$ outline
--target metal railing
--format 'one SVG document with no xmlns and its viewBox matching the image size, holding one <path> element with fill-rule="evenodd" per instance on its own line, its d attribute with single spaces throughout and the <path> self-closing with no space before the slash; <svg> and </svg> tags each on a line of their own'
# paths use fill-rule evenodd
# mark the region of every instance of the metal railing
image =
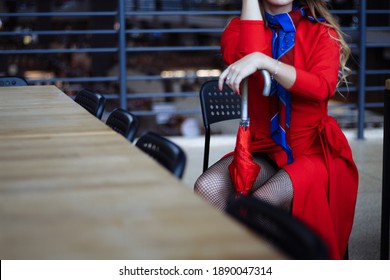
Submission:
<svg viewBox="0 0 390 280">
<path fill-rule="evenodd" d="M 17 38 L 26 38 L 32 40 L 37 37 L 47 37 L 54 36 L 62 38 L 76 36 L 111 36 L 115 38 L 110 46 L 79 46 L 74 48 L 66 46 L 40 48 L 38 44 L 15 45 L 10 47 L 3 48 L 0 52 L 0 59 L 13 58 L 36 55 L 43 61 L 52 55 L 62 56 L 78 54 L 103 54 L 115 57 L 118 65 L 118 70 L 115 74 L 93 75 L 56 75 L 40 78 L 27 77 L 31 84 L 56 84 L 66 92 L 77 91 L 81 87 L 104 83 L 117 85 L 116 87 L 103 92 L 108 99 L 117 103 L 121 108 L 126 108 L 136 100 L 150 101 L 157 100 L 170 100 L 181 97 L 192 98 L 192 107 L 172 110 L 168 109 L 165 113 L 183 116 L 200 114 L 198 98 L 198 93 L 196 89 L 188 90 L 178 89 L 172 90 L 146 91 L 129 90 L 129 83 L 141 82 L 150 83 L 157 82 L 162 83 L 190 81 L 196 80 L 201 81 L 213 78 L 212 71 L 200 75 L 193 71 L 182 72 L 178 75 L 162 75 L 162 70 L 148 74 L 141 73 L 127 74 L 130 68 L 129 61 L 132 57 L 148 54 L 161 60 L 165 54 L 196 54 L 200 57 L 210 56 L 210 60 L 219 60 L 219 44 L 203 44 L 195 43 L 156 45 L 152 41 L 138 45 L 129 45 L 129 38 L 136 38 L 142 36 L 174 36 L 178 38 L 189 35 L 214 37 L 216 43 L 229 18 L 239 14 L 239 10 L 219 10 L 214 6 L 211 12 L 205 5 L 203 9 L 197 10 L 190 5 L 191 1 L 175 1 L 187 4 L 186 10 L 170 10 L 164 7 L 154 11 L 151 7 L 143 9 L 134 10 L 134 1 L 117 0 L 117 10 L 109 11 L 96 11 L 24 12 L 0 13 L 0 19 L 15 18 L 27 20 L 33 18 L 59 18 L 74 19 L 111 18 L 115 24 L 107 29 L 94 29 L 94 28 L 62 30 L 36 30 L 32 28 L 27 30 L 0 30 L 0 39 L 5 41 Z M 349 10 L 331 10 L 336 16 L 349 15 L 358 19 L 354 27 L 344 26 L 342 30 L 348 34 L 354 34 L 350 45 L 355 57 L 357 57 L 352 77 L 354 81 L 348 88 L 339 88 L 340 92 L 348 92 L 349 101 L 331 104 L 330 111 L 344 108 L 350 115 L 350 122 L 355 123 L 358 138 L 363 140 L 365 127 L 367 123 L 366 116 L 367 110 L 379 109 L 383 108 L 383 101 L 378 96 L 377 92 L 383 92 L 386 75 L 390 74 L 390 68 L 372 69 L 367 69 L 367 52 L 372 49 L 385 48 L 390 48 L 390 28 L 388 23 L 384 26 L 367 26 L 367 17 L 374 15 L 390 15 L 390 10 L 367 10 L 367 0 L 360 0 L 358 8 Z M 165 112 L 149 107 L 141 108 L 133 108 L 134 113 L 141 116 L 154 116 Z M 381 32 L 389 37 L 381 41 L 367 41 L 367 34 L 371 32 Z M 158 26 L 143 27 L 141 22 L 170 22 L 170 27 Z M 384 77 L 379 83 L 366 83 L 374 76 Z M 374 102 L 367 102 L 367 97 L 374 97 Z M 141 23 L 135 27 L 128 24 Z M 221 62 L 219 66 L 221 71 L 223 66 Z M 168 60 L 165 66 L 169 66 Z"/>
</svg>

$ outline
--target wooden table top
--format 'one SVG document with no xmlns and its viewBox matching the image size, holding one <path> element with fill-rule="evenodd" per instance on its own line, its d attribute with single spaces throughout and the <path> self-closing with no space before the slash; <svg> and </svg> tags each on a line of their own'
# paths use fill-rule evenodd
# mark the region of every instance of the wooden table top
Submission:
<svg viewBox="0 0 390 280">
<path fill-rule="evenodd" d="M 55 87 L 51 86 L 0 88 L 0 259 L 7 259 L 279 259 L 285 257 L 268 244 L 204 201 L 157 163 L 124 138 L 110 129 Z"/>
<path fill-rule="evenodd" d="M 70 97 L 65 94 L 55 86 L 30 86 L 26 87 L 0 87 L 0 138 L 11 137 L 28 137 L 49 135 L 74 134 L 98 134 L 110 132 L 112 130 L 108 127 L 97 118 L 93 119 L 89 112 L 74 102 Z"/>
</svg>

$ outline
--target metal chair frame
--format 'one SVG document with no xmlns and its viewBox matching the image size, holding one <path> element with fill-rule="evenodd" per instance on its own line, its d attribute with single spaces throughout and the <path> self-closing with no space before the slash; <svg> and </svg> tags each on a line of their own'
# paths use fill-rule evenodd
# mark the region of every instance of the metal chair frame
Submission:
<svg viewBox="0 0 390 280">
<path fill-rule="evenodd" d="M 282 209 L 250 196 L 242 196 L 238 198 L 232 198 L 227 207 L 227 213 L 244 225 L 251 229 L 260 236 L 268 240 L 272 244 L 283 252 L 289 257 L 293 259 L 306 260 L 322 260 L 329 259 L 329 250 L 324 241 L 318 235 L 299 220 L 295 218 L 288 212 Z"/>
<path fill-rule="evenodd" d="M 167 169 L 174 175 L 180 179 L 181 179 L 184 173 L 186 165 L 186 156 L 184 150 L 178 145 L 165 137 L 150 131 L 146 131 L 139 137 L 135 144 L 139 148 L 145 152 L 154 159 Z"/>
<path fill-rule="evenodd" d="M 74 101 L 86 109 L 86 110 L 99 119 L 101 119 L 103 114 L 106 102 L 106 100 L 104 96 L 100 93 L 92 91 L 88 89 L 81 89 L 75 97 Z"/>
<path fill-rule="evenodd" d="M 221 92 L 218 88 L 218 80 L 209 80 L 202 84 L 201 88 L 199 93 L 205 133 L 204 155 L 203 166 L 203 173 L 208 168 L 210 148 L 211 125 L 215 123 L 241 118 L 241 96 L 236 94 L 225 84 Z"/>
<path fill-rule="evenodd" d="M 0 87 L 17 86 L 27 86 L 29 85 L 26 79 L 20 76 L 4 76 L 0 77 Z"/>
<path fill-rule="evenodd" d="M 106 121 L 106 124 L 114 130 L 123 136 L 131 142 L 135 139 L 137 133 L 139 128 L 139 120 L 137 116 L 126 110 L 121 108 L 117 108 L 111 112 L 108 117 Z"/>
</svg>

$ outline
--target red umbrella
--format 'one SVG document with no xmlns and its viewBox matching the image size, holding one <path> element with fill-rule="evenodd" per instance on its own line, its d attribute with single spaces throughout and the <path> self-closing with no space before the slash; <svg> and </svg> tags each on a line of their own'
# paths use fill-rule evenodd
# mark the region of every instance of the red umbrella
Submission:
<svg viewBox="0 0 390 280">
<path fill-rule="evenodd" d="M 241 97 L 242 101 L 240 126 L 238 130 L 233 160 L 229 167 L 229 172 L 236 190 L 236 193 L 242 195 L 247 195 L 254 183 L 260 170 L 260 166 L 253 161 L 250 142 L 250 135 L 248 111 L 248 92 L 247 79 L 242 81 Z M 264 84 L 263 95 L 268 96 L 270 91 L 271 81 L 269 73 L 265 70 L 261 70 L 264 78 Z"/>
</svg>

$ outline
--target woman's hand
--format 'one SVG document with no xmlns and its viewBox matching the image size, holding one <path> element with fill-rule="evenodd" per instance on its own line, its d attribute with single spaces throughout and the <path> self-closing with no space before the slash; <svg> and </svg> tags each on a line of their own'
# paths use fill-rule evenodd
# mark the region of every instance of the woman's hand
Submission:
<svg viewBox="0 0 390 280">
<path fill-rule="evenodd" d="M 223 71 L 219 78 L 219 89 L 222 90 L 223 85 L 224 81 L 235 93 L 240 94 L 240 84 L 242 80 L 246 78 L 258 70 L 266 70 L 270 73 L 272 78 L 276 80 L 280 85 L 287 89 L 291 88 L 295 82 L 296 78 L 296 69 L 292 66 L 278 61 L 260 52 L 256 52 L 249 54 L 232 64 Z"/>
<path fill-rule="evenodd" d="M 240 84 L 242 80 L 246 78 L 260 69 L 263 69 L 264 61 L 267 57 L 267 56 L 259 52 L 254 52 L 244 57 L 232 64 L 223 71 L 219 78 L 219 88 L 221 91 L 224 83 L 225 82 L 235 93 L 240 94 Z"/>
</svg>

